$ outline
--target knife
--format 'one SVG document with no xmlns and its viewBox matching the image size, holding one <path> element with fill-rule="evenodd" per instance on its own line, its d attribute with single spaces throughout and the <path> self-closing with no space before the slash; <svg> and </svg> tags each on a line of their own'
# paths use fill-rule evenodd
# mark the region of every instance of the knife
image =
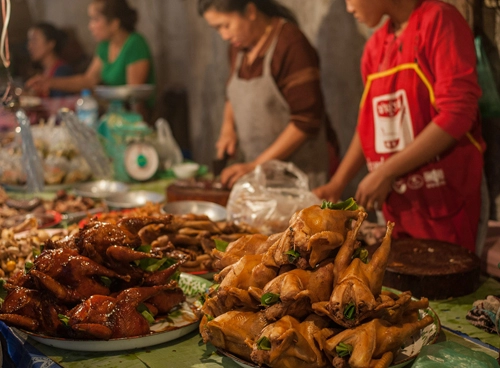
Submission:
<svg viewBox="0 0 500 368">
<path fill-rule="evenodd" d="M 214 178 L 218 177 L 226 166 L 229 158 L 229 155 L 226 151 L 224 154 L 224 157 L 220 159 L 214 159 L 213 162 L 213 170 Z"/>
</svg>

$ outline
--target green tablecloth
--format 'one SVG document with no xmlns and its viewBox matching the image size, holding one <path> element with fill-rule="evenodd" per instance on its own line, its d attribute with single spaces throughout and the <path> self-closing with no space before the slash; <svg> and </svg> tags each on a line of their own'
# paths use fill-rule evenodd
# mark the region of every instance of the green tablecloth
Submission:
<svg viewBox="0 0 500 368">
<path fill-rule="evenodd" d="M 122 368 L 143 367 L 153 368 L 160 367 L 174 367 L 178 368 L 185 367 L 197 368 L 206 367 L 210 368 L 221 367 L 234 368 L 239 367 L 232 360 L 218 355 L 211 345 L 204 345 L 198 332 L 193 332 L 176 340 L 149 348 L 111 353 L 100 353 L 76 352 L 53 348 L 36 342 L 30 339 L 32 344 L 43 353 L 65 368 L 107 367 L 112 368 L 118 367 Z M 473 326 L 466 320 L 465 316 L 475 300 L 484 299 L 487 295 L 500 294 L 500 283 L 492 278 L 483 279 L 481 287 L 474 293 L 463 297 L 440 301 L 431 301 L 431 307 L 437 312 L 443 327 L 439 341 L 451 340 L 476 350 L 482 351 L 494 357 L 498 357 L 498 352 L 485 344 L 498 348 L 500 344 L 500 336 L 489 334 Z M 455 330 L 467 336 L 462 336 L 450 330 Z"/>
</svg>

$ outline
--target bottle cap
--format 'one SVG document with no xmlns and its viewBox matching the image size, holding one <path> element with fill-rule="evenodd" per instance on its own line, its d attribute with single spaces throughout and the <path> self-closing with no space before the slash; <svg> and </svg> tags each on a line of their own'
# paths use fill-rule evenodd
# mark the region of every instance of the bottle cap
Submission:
<svg viewBox="0 0 500 368">
<path fill-rule="evenodd" d="M 91 95 L 91 91 L 88 89 L 83 89 L 81 92 L 81 96 L 83 97 L 87 97 Z"/>
</svg>

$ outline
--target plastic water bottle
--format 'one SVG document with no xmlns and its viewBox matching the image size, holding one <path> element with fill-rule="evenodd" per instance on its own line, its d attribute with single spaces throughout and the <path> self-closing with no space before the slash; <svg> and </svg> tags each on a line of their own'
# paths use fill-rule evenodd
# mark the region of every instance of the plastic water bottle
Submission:
<svg viewBox="0 0 500 368">
<path fill-rule="evenodd" d="M 95 129 L 97 127 L 98 117 L 98 104 L 96 100 L 92 96 L 90 90 L 86 89 L 81 92 L 81 97 L 77 100 L 76 105 L 76 114 L 79 120 L 87 126 Z"/>
</svg>

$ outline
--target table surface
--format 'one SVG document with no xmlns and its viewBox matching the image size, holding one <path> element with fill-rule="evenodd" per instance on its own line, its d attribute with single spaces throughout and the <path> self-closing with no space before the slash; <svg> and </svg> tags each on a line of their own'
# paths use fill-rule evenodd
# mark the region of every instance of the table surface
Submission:
<svg viewBox="0 0 500 368">
<path fill-rule="evenodd" d="M 42 353 L 64 368 L 105 367 L 136 368 L 145 367 L 152 368 L 170 366 L 175 363 L 175 367 L 209 368 L 218 367 L 236 368 L 240 366 L 228 358 L 218 355 L 213 346 L 204 344 L 197 330 L 176 340 L 147 348 L 109 353 L 76 352 L 51 347 L 37 342 L 28 337 L 28 342 Z M 465 318 L 466 314 L 472 307 L 472 303 L 477 300 L 484 299 L 489 295 L 500 295 L 500 282 L 490 277 L 483 277 L 481 287 L 474 293 L 466 296 L 437 301 L 431 301 L 430 305 L 435 311 L 439 317 L 443 327 L 438 341 L 455 341 L 474 350 L 481 351 L 496 358 L 499 354 L 500 339 L 498 335 L 490 334 L 470 324 Z M 164 194 L 166 187 L 173 181 L 172 177 L 150 182 L 130 184 L 130 190 L 148 190 Z M 43 193 L 43 197 L 50 197 L 54 194 Z M 49 368 L 51 364 L 46 362 L 42 367 Z"/>
</svg>

